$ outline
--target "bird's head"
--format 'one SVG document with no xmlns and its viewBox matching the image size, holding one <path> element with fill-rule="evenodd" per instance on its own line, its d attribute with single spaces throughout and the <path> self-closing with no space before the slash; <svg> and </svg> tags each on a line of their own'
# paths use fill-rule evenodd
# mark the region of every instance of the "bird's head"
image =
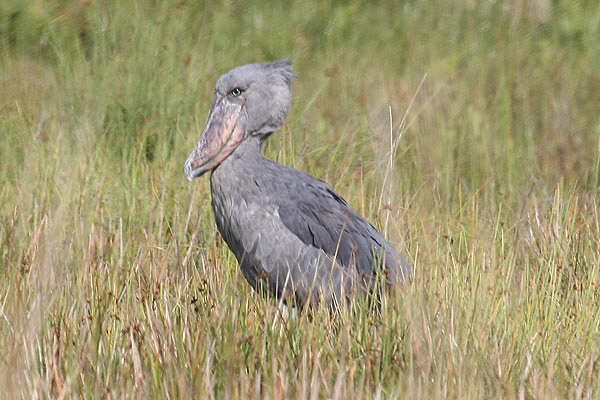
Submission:
<svg viewBox="0 0 600 400">
<path fill-rule="evenodd" d="M 291 83 L 294 78 L 289 59 L 284 59 L 275 62 L 245 65 L 237 68 L 221 76 L 216 85 L 214 97 L 207 121 L 202 133 L 184 166 L 184 174 L 189 181 L 215 168 L 234 151 L 248 136 L 255 136 L 263 140 L 271 133 L 280 128 L 285 120 L 291 104 Z"/>
</svg>

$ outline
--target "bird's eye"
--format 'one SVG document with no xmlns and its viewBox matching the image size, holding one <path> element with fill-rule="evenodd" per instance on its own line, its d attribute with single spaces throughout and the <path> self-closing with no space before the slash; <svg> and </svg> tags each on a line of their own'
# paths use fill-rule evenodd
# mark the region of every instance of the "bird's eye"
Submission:
<svg viewBox="0 0 600 400">
<path fill-rule="evenodd" d="M 228 94 L 234 97 L 239 97 L 237 96 L 241 95 L 242 91 L 240 88 L 236 87 L 237 88 L 233 88 Z"/>
</svg>

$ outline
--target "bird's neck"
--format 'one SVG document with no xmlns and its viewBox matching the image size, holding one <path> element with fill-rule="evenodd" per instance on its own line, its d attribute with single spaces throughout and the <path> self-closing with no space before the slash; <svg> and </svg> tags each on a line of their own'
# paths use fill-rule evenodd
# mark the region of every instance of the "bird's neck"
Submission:
<svg viewBox="0 0 600 400">
<path fill-rule="evenodd" d="M 258 137 L 254 136 L 248 136 L 234 151 L 223 163 L 230 161 L 234 163 L 246 163 L 251 162 L 255 160 L 264 158 L 262 151 L 264 140 Z"/>
<path fill-rule="evenodd" d="M 254 136 L 249 136 L 224 160 L 221 163 L 218 167 L 213 170 L 211 177 L 211 182 L 219 181 L 224 184 L 229 180 L 241 179 L 260 170 L 259 165 L 266 160 L 262 152 L 262 148 L 264 141 Z"/>
</svg>

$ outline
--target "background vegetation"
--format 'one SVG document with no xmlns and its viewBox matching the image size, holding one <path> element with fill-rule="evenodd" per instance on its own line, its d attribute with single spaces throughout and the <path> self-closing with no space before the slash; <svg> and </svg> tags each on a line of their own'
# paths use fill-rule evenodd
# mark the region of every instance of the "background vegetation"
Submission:
<svg viewBox="0 0 600 400">
<path fill-rule="evenodd" d="M 5 398 L 148 398 L 600 398 L 600 196 L 600 3 L 593 1 L 463 1 L 299 2 L 229 1 L 5 0 L 0 3 L 0 387 Z M 293 106 L 285 127 L 270 139 L 266 155 L 330 182 L 356 209 L 382 230 L 416 267 L 415 282 L 388 298 L 381 317 L 357 309 L 333 322 L 323 313 L 277 323 L 275 304 L 252 293 L 214 227 L 207 178 L 190 183 L 182 177 L 182 164 L 202 129 L 218 76 L 237 65 L 291 56 L 297 76 Z"/>
</svg>

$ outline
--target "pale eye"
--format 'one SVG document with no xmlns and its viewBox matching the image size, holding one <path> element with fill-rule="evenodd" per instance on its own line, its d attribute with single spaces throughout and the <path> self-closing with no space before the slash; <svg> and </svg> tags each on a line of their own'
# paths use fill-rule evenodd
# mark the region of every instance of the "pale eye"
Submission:
<svg viewBox="0 0 600 400">
<path fill-rule="evenodd" d="M 239 97 L 237 96 L 241 95 L 242 91 L 240 88 L 236 87 L 237 88 L 233 88 L 229 93 L 232 97 Z"/>
</svg>

